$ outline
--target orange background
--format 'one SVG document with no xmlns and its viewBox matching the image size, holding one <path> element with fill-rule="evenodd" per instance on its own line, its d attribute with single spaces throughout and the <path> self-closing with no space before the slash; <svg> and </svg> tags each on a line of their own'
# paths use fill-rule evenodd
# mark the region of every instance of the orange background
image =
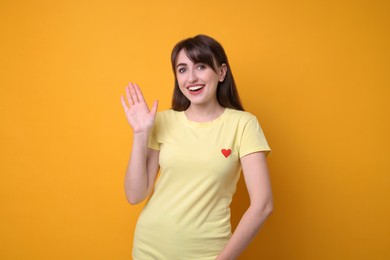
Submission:
<svg viewBox="0 0 390 260">
<path fill-rule="evenodd" d="M 229 57 L 243 102 L 247 110 L 257 115 L 273 151 L 268 158 L 274 195 L 275 211 L 252 244 L 240 259 L 390 259 L 390 175 L 389 141 L 390 96 L 389 1 L 302 1 L 162 1 L 42 1 L 22 1 L 0 0 L 0 136 L 0 259 L 130 259 L 133 233 L 136 220 L 143 205 L 130 206 L 126 201 L 123 189 L 124 172 L 131 148 L 131 130 L 126 121 L 119 99 L 128 81 L 140 83 L 149 102 L 158 98 L 161 110 L 169 108 L 173 84 L 169 58 L 172 47 L 179 40 L 199 33 L 210 34 L 223 44 Z M 242 178 L 233 205 L 233 225 L 237 223 L 249 202 Z"/>
</svg>

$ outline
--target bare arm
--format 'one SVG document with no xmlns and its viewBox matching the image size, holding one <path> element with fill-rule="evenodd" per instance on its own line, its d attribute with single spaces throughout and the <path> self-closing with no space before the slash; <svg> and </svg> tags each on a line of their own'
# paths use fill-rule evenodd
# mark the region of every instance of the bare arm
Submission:
<svg viewBox="0 0 390 260">
<path fill-rule="evenodd" d="M 127 119 L 133 130 L 133 143 L 132 150 L 126 172 L 125 183 L 125 191 L 127 200 L 132 204 L 136 204 L 144 200 L 150 192 L 157 175 L 158 169 L 159 151 L 148 148 L 148 137 L 153 126 L 157 111 L 157 101 L 154 102 L 151 110 L 148 108 L 141 91 L 138 85 L 130 83 L 128 87 L 126 87 L 126 94 L 128 105 L 126 103 L 125 98 L 121 96 L 122 105 L 125 111 Z"/>
<path fill-rule="evenodd" d="M 271 188 L 266 160 L 264 152 L 257 152 L 245 156 L 241 158 L 241 162 L 244 176 L 250 199 L 250 205 L 249 207 L 241 219 L 235 231 L 227 244 L 217 258 L 217 260 L 237 259 L 238 257 L 250 243 L 260 229 L 266 219 L 271 213 L 273 209 L 273 201 Z"/>
</svg>

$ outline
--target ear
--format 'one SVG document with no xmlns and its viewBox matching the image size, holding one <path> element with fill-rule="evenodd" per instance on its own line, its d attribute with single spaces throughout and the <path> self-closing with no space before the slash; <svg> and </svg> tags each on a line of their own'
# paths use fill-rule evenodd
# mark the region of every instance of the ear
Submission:
<svg viewBox="0 0 390 260">
<path fill-rule="evenodd" d="M 227 66 L 224 62 L 219 69 L 219 81 L 222 82 L 224 81 L 227 71 Z"/>
</svg>

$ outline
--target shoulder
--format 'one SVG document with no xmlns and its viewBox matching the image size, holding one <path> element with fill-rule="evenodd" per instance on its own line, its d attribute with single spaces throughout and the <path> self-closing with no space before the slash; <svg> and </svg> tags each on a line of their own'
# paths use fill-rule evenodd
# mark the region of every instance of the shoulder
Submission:
<svg viewBox="0 0 390 260">
<path fill-rule="evenodd" d="M 175 111 L 171 109 L 167 109 L 165 110 L 164 110 L 157 112 L 157 118 L 161 120 L 162 119 L 166 119 L 164 120 L 171 119 L 177 117 L 180 112 Z"/>
<path fill-rule="evenodd" d="M 165 126 L 175 122 L 179 118 L 179 114 L 180 112 L 175 111 L 171 109 L 167 109 L 162 111 L 157 112 L 155 124 L 158 125 L 165 125 Z"/>
<path fill-rule="evenodd" d="M 227 118 L 229 121 L 233 121 L 238 123 L 240 124 L 244 124 L 244 125 L 251 121 L 257 121 L 257 120 L 256 116 L 249 112 L 245 111 L 237 110 L 228 108 L 227 112 Z"/>
</svg>

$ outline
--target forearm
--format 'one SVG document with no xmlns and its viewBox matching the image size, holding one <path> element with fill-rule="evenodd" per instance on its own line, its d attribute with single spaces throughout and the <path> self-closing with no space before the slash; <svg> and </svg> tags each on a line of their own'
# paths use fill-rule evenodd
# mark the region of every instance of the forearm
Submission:
<svg viewBox="0 0 390 260">
<path fill-rule="evenodd" d="M 143 200 L 147 195 L 148 186 L 147 163 L 147 153 L 148 133 L 135 133 L 133 137 L 133 142 L 131 154 L 128 164 L 126 172 L 125 183 L 125 191 L 127 199 L 131 204 L 135 204 Z"/>
<path fill-rule="evenodd" d="M 224 260 L 237 259 L 238 257 L 250 243 L 258 232 L 261 227 L 265 221 L 272 211 L 271 207 L 265 207 L 262 209 L 257 209 L 252 206 L 250 206 L 245 213 L 241 219 L 235 231 L 227 244 L 217 258 L 217 260 Z"/>
</svg>

